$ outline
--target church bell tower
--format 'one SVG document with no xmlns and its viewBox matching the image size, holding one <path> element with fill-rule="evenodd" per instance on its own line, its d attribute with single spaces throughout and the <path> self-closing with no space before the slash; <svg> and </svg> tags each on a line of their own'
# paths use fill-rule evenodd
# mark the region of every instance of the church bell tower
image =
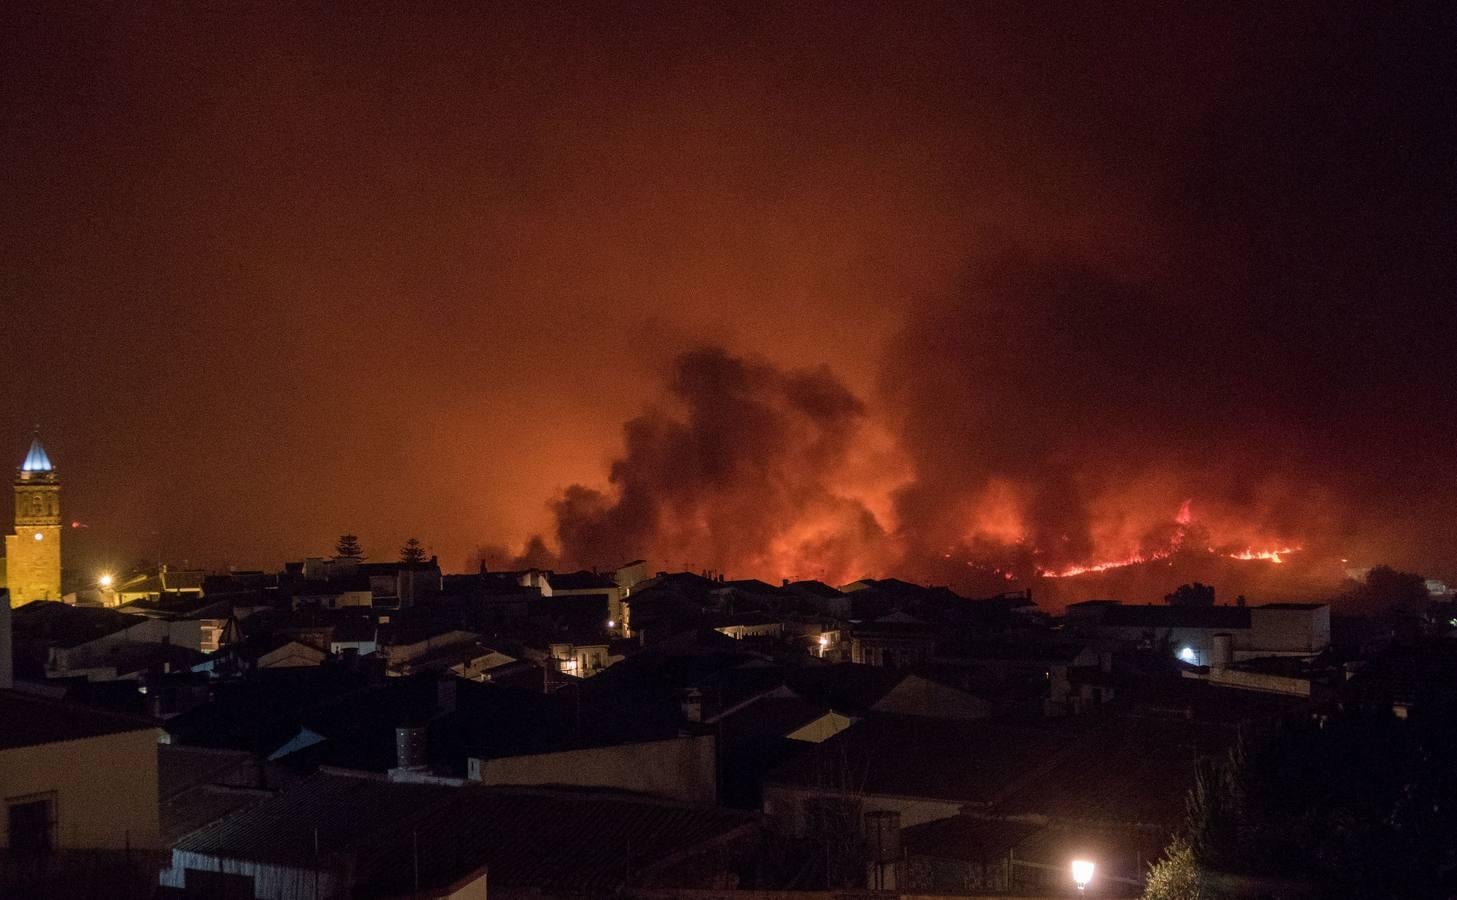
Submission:
<svg viewBox="0 0 1457 900">
<path fill-rule="evenodd" d="M 5 537 L 7 580 L 11 605 L 16 606 L 39 600 L 61 601 L 61 518 L 59 502 L 60 486 L 57 473 L 36 433 L 14 481 L 15 507 L 15 532 Z"/>
</svg>

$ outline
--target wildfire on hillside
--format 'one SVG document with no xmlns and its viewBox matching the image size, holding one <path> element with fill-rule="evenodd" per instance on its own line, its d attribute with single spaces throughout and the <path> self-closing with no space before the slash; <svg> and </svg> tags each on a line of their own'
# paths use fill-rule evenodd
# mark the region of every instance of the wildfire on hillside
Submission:
<svg viewBox="0 0 1457 900">
<path fill-rule="evenodd" d="M 1300 545 L 1280 542 L 1261 548 L 1246 546 L 1238 550 L 1219 546 L 1206 540 L 1201 543 L 1198 539 L 1207 536 L 1207 532 L 1195 525 L 1192 509 L 1192 499 L 1185 499 L 1173 520 L 1175 528 L 1164 546 L 1133 553 L 1123 557 L 1066 566 L 1054 569 L 1037 568 L 1037 574 L 1046 578 L 1064 578 L 1090 573 L 1095 573 L 1170 558 L 1178 552 L 1203 549 L 1211 555 L 1237 560 L 1262 560 L 1281 565 L 1288 556 L 1303 549 Z"/>
</svg>

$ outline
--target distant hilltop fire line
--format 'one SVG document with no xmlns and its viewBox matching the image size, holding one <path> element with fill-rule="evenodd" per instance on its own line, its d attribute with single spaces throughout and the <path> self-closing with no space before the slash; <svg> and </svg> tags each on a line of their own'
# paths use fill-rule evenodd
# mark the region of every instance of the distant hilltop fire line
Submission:
<svg viewBox="0 0 1457 900">
<path fill-rule="evenodd" d="M 1061 578 L 1106 571 L 1170 558 L 1185 548 L 1178 547 L 1154 553 L 1136 555 L 1123 559 L 1071 566 L 1058 570 L 1037 569 L 1040 576 L 1050 578 Z M 1299 546 L 1283 546 L 1277 548 L 1258 550 L 1248 548 L 1238 552 L 1221 552 L 1213 547 L 1205 548 L 1209 554 L 1229 559 L 1249 561 L 1266 561 L 1281 565 L 1287 556 L 1303 549 Z"/>
<path fill-rule="evenodd" d="M 1177 553 L 1194 549 L 1185 545 L 1193 527 L 1192 500 L 1186 499 L 1180 506 L 1173 520 L 1177 528 L 1166 546 L 1157 550 L 1136 552 L 1120 558 L 1073 565 L 1055 569 L 1037 567 L 1038 576 L 1049 578 L 1062 578 L 1091 573 L 1097 573 L 1171 558 Z M 1208 554 L 1229 559 L 1248 561 L 1265 561 L 1282 565 L 1286 557 L 1303 549 L 1299 544 L 1278 543 L 1260 549 L 1249 545 L 1239 550 L 1207 544 L 1202 548 Z"/>
</svg>

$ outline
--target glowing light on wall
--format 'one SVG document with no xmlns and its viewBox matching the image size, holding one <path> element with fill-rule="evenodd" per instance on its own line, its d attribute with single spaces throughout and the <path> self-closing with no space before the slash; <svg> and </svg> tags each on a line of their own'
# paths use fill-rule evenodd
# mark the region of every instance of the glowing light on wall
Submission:
<svg viewBox="0 0 1457 900">
<path fill-rule="evenodd" d="M 1095 866 L 1093 862 L 1088 860 L 1074 860 L 1071 865 L 1072 875 L 1075 882 L 1080 892 L 1084 890 L 1091 881 L 1093 876 Z"/>
</svg>

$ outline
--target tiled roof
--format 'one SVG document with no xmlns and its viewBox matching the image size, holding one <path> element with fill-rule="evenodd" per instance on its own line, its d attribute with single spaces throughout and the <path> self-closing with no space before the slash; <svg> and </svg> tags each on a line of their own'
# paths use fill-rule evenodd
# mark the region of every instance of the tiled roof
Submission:
<svg viewBox="0 0 1457 900">
<path fill-rule="evenodd" d="M 829 709 L 793 696 L 767 696 L 755 700 L 725 717 L 723 731 L 737 738 L 748 736 L 784 737 L 828 714 Z"/>
<path fill-rule="evenodd" d="M 13 610 L 13 628 L 16 641 L 31 640 L 62 648 L 76 647 L 139 624 L 142 620 L 133 616 L 107 609 L 76 606 L 60 603 L 30 603 Z"/>
<path fill-rule="evenodd" d="M 907 672 L 885 668 L 849 663 L 807 667 L 788 672 L 788 684 L 798 694 L 813 702 L 844 712 L 858 713 L 868 710 L 884 697 L 907 677 Z"/>
<path fill-rule="evenodd" d="M 418 868 L 421 889 L 447 885 L 485 865 L 492 887 L 526 887 L 607 894 L 624 884 L 630 872 L 640 872 L 652 864 L 756 826 L 756 818 L 747 814 L 608 794 L 401 783 L 326 771 L 271 800 L 237 813 L 180 841 L 175 850 L 216 857 L 302 867 L 352 868 L 356 875 L 355 896 L 391 896 L 409 893 Z M 595 837 L 584 841 L 582 823 L 591 823 Z"/>
<path fill-rule="evenodd" d="M 169 644 L 134 642 L 110 644 L 107 655 L 96 663 L 97 668 L 114 669 L 118 676 L 154 669 L 175 672 L 185 672 L 206 659 L 206 655 L 196 650 L 177 644 Z"/>
<path fill-rule="evenodd" d="M 1011 821 L 955 816 L 907 828 L 902 833 L 902 843 L 907 856 L 918 856 L 986 863 L 1002 858 L 1014 847 L 1039 830 L 1040 826 Z"/>
<path fill-rule="evenodd" d="M 1082 821 L 1109 824 L 1174 826 L 1184 817 L 1186 791 L 1193 783 L 1197 758 L 1221 754 L 1233 740 L 1237 732 L 1231 727 L 1190 721 L 1126 716 L 1103 720 L 1094 727 L 1080 731 L 1057 760 L 1036 779 L 1028 781 L 998 804 L 997 811 L 1005 815 L 1039 815 L 1067 821 Z"/>
<path fill-rule="evenodd" d="M 1120 604 L 1106 607 L 1100 621 L 1103 626 L 1117 627 L 1168 628 L 1201 628 L 1250 629 L 1250 611 L 1247 607 L 1224 606 L 1188 607 L 1157 605 L 1127 605 Z"/>
<path fill-rule="evenodd" d="M 972 722 L 896 716 L 867 718 L 771 773 L 767 781 L 817 790 L 837 781 L 851 786 L 858 793 L 933 799 L 990 806 L 1015 789 L 1053 759 L 1075 736 L 1065 730 L 1014 726 L 982 720 Z"/>
<path fill-rule="evenodd" d="M 1069 662 L 1078 657 L 1085 648 L 1086 644 L 1062 641 L 991 639 L 974 636 L 958 636 L 942 642 L 938 650 L 939 657 L 973 660 L 1034 663 Z"/>
<path fill-rule="evenodd" d="M 8 749 L 83 739 L 120 733 L 158 729 L 160 724 L 152 720 L 99 710 L 9 690 L 0 690 L 0 749 Z"/>
<path fill-rule="evenodd" d="M 737 580 L 729 580 L 722 583 L 720 589 L 731 588 L 743 592 L 770 595 L 776 595 L 781 592 L 779 588 L 757 579 L 739 579 Z"/>
<path fill-rule="evenodd" d="M 803 580 L 794 582 L 788 585 L 789 589 L 822 597 L 829 598 L 844 596 L 843 592 L 836 588 L 817 580 Z"/>
<path fill-rule="evenodd" d="M 582 571 L 570 573 L 554 573 L 548 577 L 548 582 L 553 590 L 600 590 L 615 589 L 617 585 L 613 579 L 590 571 Z"/>
<path fill-rule="evenodd" d="M 217 683 L 213 701 L 167 720 L 164 726 L 179 742 L 214 747 L 229 747 L 267 754 L 297 734 L 303 717 L 310 710 L 332 698 L 363 689 L 369 677 L 363 672 L 352 672 L 339 667 L 299 667 L 260 670 L 246 681 Z"/>
<path fill-rule="evenodd" d="M 170 744 L 163 744 L 158 747 L 158 770 L 159 792 L 164 799 L 200 784 L 222 783 L 222 779 L 248 766 L 253 756 L 245 752 L 225 749 L 207 748 Z"/>
<path fill-rule="evenodd" d="M 429 759 L 435 770 L 463 775 L 468 757 L 490 758 L 552 751 L 615 742 L 601 736 L 596 706 L 589 697 L 577 710 L 576 698 L 511 688 L 423 675 L 388 679 L 384 685 L 322 703 L 301 716 L 299 725 L 327 739 L 285 758 L 291 768 L 309 770 L 321 764 L 382 773 L 396 764 L 395 728 L 428 721 Z M 454 710 L 441 714 L 440 684 L 454 691 Z M 677 733 L 657 729 L 650 736 L 663 737 Z M 627 723 L 643 728 L 642 721 Z"/>
<path fill-rule="evenodd" d="M 160 593 L 164 591 L 202 591 L 207 575 L 203 570 L 169 569 L 165 571 L 137 574 L 116 585 L 115 590 L 119 594 L 142 593 Z"/>
<path fill-rule="evenodd" d="M 759 612 L 746 612 L 722 617 L 719 621 L 719 627 L 755 627 L 782 624 L 782 617 L 774 616 Z"/>
<path fill-rule="evenodd" d="M 172 844 L 189 834 L 241 809 L 260 803 L 272 796 L 268 790 L 209 784 L 199 784 L 183 790 L 177 794 L 163 799 L 160 804 L 160 822 L 164 844 Z"/>
</svg>

